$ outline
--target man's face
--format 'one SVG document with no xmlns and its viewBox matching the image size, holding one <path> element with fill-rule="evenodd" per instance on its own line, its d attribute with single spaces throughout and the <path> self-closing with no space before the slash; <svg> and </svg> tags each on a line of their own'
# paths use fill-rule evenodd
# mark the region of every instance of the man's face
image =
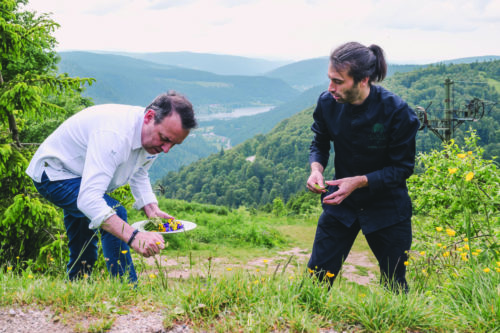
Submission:
<svg viewBox="0 0 500 333">
<path fill-rule="evenodd" d="M 348 70 L 341 70 L 337 71 L 330 62 L 330 65 L 328 71 L 328 75 L 330 82 L 328 90 L 332 95 L 338 103 L 360 104 L 364 100 L 361 92 L 360 87 L 361 81 L 354 85 L 354 81 L 352 77 L 348 75 Z"/>
<path fill-rule="evenodd" d="M 177 112 L 173 111 L 158 124 L 154 122 L 155 111 L 150 109 L 145 113 L 143 123 L 141 134 L 141 140 L 142 146 L 149 154 L 157 154 L 162 152 L 167 153 L 175 144 L 181 144 L 188 135 L 189 131 L 182 128 L 181 118 Z"/>
</svg>

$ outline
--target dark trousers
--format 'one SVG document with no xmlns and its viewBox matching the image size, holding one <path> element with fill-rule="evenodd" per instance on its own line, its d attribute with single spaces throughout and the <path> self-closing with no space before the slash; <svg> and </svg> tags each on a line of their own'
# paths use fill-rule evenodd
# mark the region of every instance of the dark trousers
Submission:
<svg viewBox="0 0 500 333">
<path fill-rule="evenodd" d="M 314 271 L 322 282 L 325 278 L 331 285 L 339 272 L 344 262 L 347 257 L 358 234 L 361 229 L 358 220 L 352 226 L 347 227 L 335 218 L 323 213 L 319 219 L 311 256 L 308 265 L 309 269 Z M 365 237 L 379 264 L 381 276 L 380 280 L 383 285 L 394 290 L 399 290 L 408 291 L 408 285 L 405 278 L 406 270 L 404 262 L 408 260 L 408 251 L 410 250 L 412 239 L 411 220 L 409 220 L 387 227 L 365 235 Z M 333 277 L 329 278 L 327 272 L 335 274 Z"/>
<path fill-rule="evenodd" d="M 64 215 L 64 224 L 66 229 L 69 242 L 70 259 L 67 268 L 69 279 L 72 280 L 85 274 L 90 274 L 94 265 L 98 258 L 98 230 L 89 229 L 90 220 L 77 208 L 77 199 L 80 187 L 81 178 L 76 178 L 57 181 L 50 181 L 44 172 L 40 183 L 36 182 L 34 184 L 40 194 L 57 206 L 63 209 Z M 130 282 L 137 282 L 137 277 L 128 245 L 110 233 L 100 229 L 103 254 L 105 258 L 108 271 L 114 276 L 127 274 Z M 125 208 L 116 200 L 105 194 L 103 198 L 110 207 L 114 208 L 118 216 L 125 221 L 127 221 L 127 213 Z"/>
</svg>

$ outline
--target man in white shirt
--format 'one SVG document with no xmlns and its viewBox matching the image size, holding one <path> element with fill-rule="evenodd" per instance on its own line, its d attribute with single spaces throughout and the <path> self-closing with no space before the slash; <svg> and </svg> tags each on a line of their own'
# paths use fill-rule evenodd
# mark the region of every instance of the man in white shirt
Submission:
<svg viewBox="0 0 500 333">
<path fill-rule="evenodd" d="M 127 212 L 119 202 L 106 194 L 128 183 L 135 200 L 134 208 L 143 210 L 148 217 L 173 218 L 168 214 L 160 210 L 149 179 L 148 170 L 160 152 L 166 153 L 176 144 L 180 144 L 197 125 L 191 103 L 184 97 L 174 92 L 160 94 L 146 109 L 122 105 L 110 104 L 93 106 L 79 112 L 66 120 L 39 147 L 26 171 L 42 196 L 63 209 L 65 226 L 69 240 L 70 260 L 67 267 L 70 280 L 90 273 L 97 258 L 97 235 L 96 230 L 100 228 L 103 251 L 108 269 L 114 277 L 128 272 L 130 282 L 135 282 L 137 278 L 128 246 L 145 257 L 153 256 L 165 247 L 162 235 L 152 232 L 138 232 L 127 223 Z"/>
</svg>

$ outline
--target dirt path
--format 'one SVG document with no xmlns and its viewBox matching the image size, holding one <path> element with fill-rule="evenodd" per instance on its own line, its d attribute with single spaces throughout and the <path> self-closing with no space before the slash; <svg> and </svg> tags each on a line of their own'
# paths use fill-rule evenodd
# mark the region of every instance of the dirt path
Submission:
<svg viewBox="0 0 500 333">
<path fill-rule="evenodd" d="M 0 333 L 25 333 L 42 332 L 61 333 L 84 332 L 89 325 L 87 318 L 82 318 L 78 321 L 67 324 L 61 322 L 60 318 L 47 308 L 41 309 L 35 304 L 22 307 L 16 306 L 0 308 Z M 189 326 L 181 324 L 176 325 L 168 330 L 164 328 L 162 312 L 144 312 L 139 309 L 132 309 L 130 313 L 116 316 L 109 333 L 162 333 L 166 332 L 179 333 L 188 333 L 193 332 Z M 351 281 L 364 285 L 376 282 L 373 272 L 376 266 L 368 253 L 360 252 L 352 252 L 347 259 L 343 269 L 343 277 Z M 292 255 L 298 264 L 307 262 L 310 253 L 297 247 L 287 251 L 279 252 L 277 256 L 266 258 L 256 258 L 248 262 L 244 267 L 264 268 L 269 267 L 275 269 L 278 262 L 280 271 Z M 188 278 L 192 273 L 203 276 L 203 272 L 185 268 L 183 264 L 173 259 L 162 260 L 162 266 L 172 267 L 167 276 L 174 278 Z M 221 270 L 228 266 L 221 259 L 213 258 L 213 262 Z M 154 267 L 155 263 L 151 258 L 147 263 Z M 336 333 L 331 330 L 322 330 L 321 333 Z M 358 266 L 366 267 L 362 271 L 358 270 Z"/>
</svg>

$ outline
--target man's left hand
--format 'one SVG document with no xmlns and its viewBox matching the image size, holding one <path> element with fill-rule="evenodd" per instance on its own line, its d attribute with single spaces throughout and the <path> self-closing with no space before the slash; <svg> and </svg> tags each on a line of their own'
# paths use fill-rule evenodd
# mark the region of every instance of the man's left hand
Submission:
<svg viewBox="0 0 500 333">
<path fill-rule="evenodd" d="M 151 203 L 146 205 L 143 207 L 145 213 L 148 218 L 159 217 L 165 219 L 175 219 L 174 217 L 159 209 L 158 205 L 155 203 Z"/>
<path fill-rule="evenodd" d="M 338 205 L 354 191 L 358 188 L 364 187 L 368 186 L 368 181 L 366 176 L 357 176 L 353 177 L 348 177 L 336 180 L 326 181 L 326 184 L 329 185 L 338 186 L 338 190 L 329 195 L 325 196 L 323 200 L 323 203 L 331 205 Z"/>
</svg>

